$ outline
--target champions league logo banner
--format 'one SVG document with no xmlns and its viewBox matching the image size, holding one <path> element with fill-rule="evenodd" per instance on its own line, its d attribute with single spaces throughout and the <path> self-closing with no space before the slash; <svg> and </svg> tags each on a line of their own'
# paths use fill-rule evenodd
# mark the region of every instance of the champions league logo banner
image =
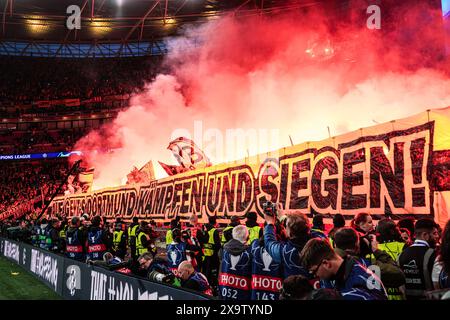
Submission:
<svg viewBox="0 0 450 320">
<path fill-rule="evenodd" d="M 450 108 L 427 111 L 412 117 L 366 128 L 318 142 L 309 142 L 239 161 L 194 170 L 151 182 L 147 185 L 127 186 L 100 190 L 87 194 L 55 198 L 51 205 L 53 213 L 70 216 L 85 212 L 92 215 L 98 214 L 111 219 L 120 214 L 126 221 L 135 216 L 165 222 L 177 216 L 186 219 L 194 213 L 205 223 L 208 216 L 216 216 L 219 222 L 227 222 L 231 216 L 243 216 L 252 209 L 258 213 L 262 222 L 262 204 L 268 200 L 279 203 L 286 212 L 297 211 L 310 214 L 312 210 L 324 214 L 340 213 L 351 216 L 363 211 L 375 215 L 391 214 L 396 216 L 410 214 L 435 217 L 438 222 L 447 220 L 450 207 Z"/>
<path fill-rule="evenodd" d="M 0 161 L 11 160 L 37 160 L 57 158 L 66 158 L 71 156 L 72 155 L 81 155 L 81 151 L 75 151 L 67 152 L 63 151 L 61 152 L 40 153 L 28 154 L 20 154 L 4 155 L 0 155 Z"/>
</svg>

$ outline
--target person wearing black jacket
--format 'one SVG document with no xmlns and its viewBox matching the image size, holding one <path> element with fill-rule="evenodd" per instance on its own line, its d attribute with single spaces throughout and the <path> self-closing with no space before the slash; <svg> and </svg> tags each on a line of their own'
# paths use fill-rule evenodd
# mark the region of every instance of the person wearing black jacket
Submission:
<svg viewBox="0 0 450 320">
<path fill-rule="evenodd" d="M 178 267 L 178 275 L 181 280 L 181 287 L 189 289 L 209 295 L 212 295 L 212 291 L 207 279 L 202 273 L 196 272 L 192 264 L 188 261 L 182 261 Z"/>
<path fill-rule="evenodd" d="M 168 263 L 166 259 L 158 255 L 154 256 L 149 252 L 145 252 L 137 258 L 139 268 L 134 271 L 135 274 L 149 279 L 155 281 L 163 282 L 165 283 L 174 284 L 175 280 L 175 276 L 169 269 L 167 265 Z"/>
<path fill-rule="evenodd" d="M 257 213 L 253 211 L 251 211 L 247 213 L 246 217 L 246 221 L 245 225 L 249 231 L 249 243 L 251 243 L 255 240 L 261 238 L 263 235 L 263 229 L 257 222 Z"/>
<path fill-rule="evenodd" d="M 378 276 L 379 276 L 387 290 L 389 300 L 404 300 L 404 296 L 403 291 L 405 283 L 405 277 L 402 271 L 397 264 L 395 260 L 386 252 L 378 248 L 378 244 L 375 237 L 372 238 L 372 251 L 371 260 L 360 256 L 359 239 L 357 231 L 349 227 L 344 227 L 335 232 L 335 247 L 334 251 L 343 258 L 348 255 L 353 257 L 365 267 L 369 267 L 374 270 L 379 270 Z"/>
<path fill-rule="evenodd" d="M 436 223 L 430 219 L 419 219 L 415 224 L 415 242 L 409 247 L 404 249 L 399 258 L 399 264 L 403 271 L 406 277 L 406 295 L 408 300 L 421 299 L 425 298 L 425 291 L 434 289 L 431 276 L 433 267 L 436 257 L 435 244 L 436 246 L 435 239 L 438 233 Z"/>
<path fill-rule="evenodd" d="M 222 244 L 223 245 L 232 239 L 232 231 L 234 227 L 240 225 L 240 217 L 236 216 L 232 216 L 230 219 L 230 223 L 223 229 L 222 234 L 221 242 Z"/>
<path fill-rule="evenodd" d="M 86 241 L 85 233 L 79 229 L 80 223 L 80 218 L 75 216 L 71 219 L 69 228 L 66 233 L 66 237 L 65 239 L 66 243 L 65 248 L 66 252 L 66 256 L 72 259 L 79 261 L 85 261 L 86 251 L 85 245 Z"/>
<path fill-rule="evenodd" d="M 124 259 L 125 256 L 127 252 L 127 236 L 126 232 L 125 232 L 121 221 L 116 221 L 113 233 L 113 250 L 115 255 L 122 259 Z"/>
<path fill-rule="evenodd" d="M 221 247 L 221 243 L 219 233 L 216 227 L 216 216 L 212 217 L 209 217 L 209 223 L 205 224 L 202 229 L 202 232 L 198 234 L 198 239 L 202 245 L 204 259 L 202 264 L 202 268 L 201 272 L 208 278 L 212 287 L 215 288 L 218 284 L 217 280 L 218 276 L 219 260 L 219 251 Z"/>
<path fill-rule="evenodd" d="M 61 251 L 62 246 L 61 241 L 59 234 L 60 228 L 60 220 L 56 219 L 52 219 L 50 224 L 45 232 L 46 242 L 46 249 L 50 251 L 56 252 Z"/>
<path fill-rule="evenodd" d="M 87 240 L 87 253 L 88 259 L 93 260 L 102 260 L 104 253 L 111 250 L 112 246 L 112 238 L 106 233 L 101 225 L 102 220 L 100 216 L 96 216 L 92 218 L 92 224 L 89 228 Z"/>
</svg>

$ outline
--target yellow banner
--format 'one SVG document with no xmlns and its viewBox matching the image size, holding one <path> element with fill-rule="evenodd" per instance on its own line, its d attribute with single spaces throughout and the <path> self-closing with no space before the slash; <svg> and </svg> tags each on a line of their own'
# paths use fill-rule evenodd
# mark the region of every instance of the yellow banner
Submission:
<svg viewBox="0 0 450 320">
<path fill-rule="evenodd" d="M 187 172 L 152 182 L 148 185 L 126 186 L 104 189 L 87 194 L 55 198 L 51 205 L 53 213 L 67 216 L 78 215 L 85 212 L 93 215 L 98 214 L 111 219 L 120 214 L 126 221 L 134 217 L 167 221 L 177 216 L 187 218 L 193 213 L 199 216 L 200 221 L 206 221 L 208 216 L 216 216 L 219 222 L 227 222 L 231 216 L 243 216 L 249 211 L 256 211 L 262 222 L 262 204 L 268 200 L 279 203 L 286 212 L 297 211 L 310 214 L 312 210 L 330 216 L 337 213 L 352 216 L 359 212 L 367 212 L 375 216 L 391 215 L 396 218 L 411 214 L 417 217 L 430 216 L 440 222 L 448 219 L 446 206 L 450 187 L 450 108 L 424 112 L 411 117 L 363 129 L 317 142 L 308 142 L 257 156 Z"/>
</svg>

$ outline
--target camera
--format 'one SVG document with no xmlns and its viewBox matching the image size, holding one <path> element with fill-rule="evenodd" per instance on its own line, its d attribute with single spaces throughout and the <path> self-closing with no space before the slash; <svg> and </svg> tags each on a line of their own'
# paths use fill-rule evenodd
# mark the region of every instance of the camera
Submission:
<svg viewBox="0 0 450 320">
<path fill-rule="evenodd" d="M 148 275 L 148 279 L 152 281 L 157 282 L 169 284 L 174 284 L 175 280 L 175 276 L 172 274 L 167 274 L 161 273 L 155 270 L 153 271 L 151 271 Z"/>
<path fill-rule="evenodd" d="M 264 214 L 275 217 L 277 217 L 277 209 L 276 204 L 270 201 L 266 201 L 268 202 L 263 203 L 263 208 Z"/>
</svg>

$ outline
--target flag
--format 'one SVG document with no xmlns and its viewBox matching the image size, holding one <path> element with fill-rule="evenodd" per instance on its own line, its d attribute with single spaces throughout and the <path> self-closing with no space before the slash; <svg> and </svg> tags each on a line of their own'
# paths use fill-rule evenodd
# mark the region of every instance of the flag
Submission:
<svg viewBox="0 0 450 320">
<path fill-rule="evenodd" d="M 204 152 L 190 139 L 184 137 L 180 137 L 169 143 L 168 149 L 171 150 L 175 158 L 176 158 L 180 165 L 191 170 L 208 167 L 211 166 L 211 162 Z"/>
<path fill-rule="evenodd" d="M 167 149 L 171 151 L 178 162 L 180 166 L 169 165 L 159 162 L 163 169 L 167 172 L 169 176 L 184 172 L 208 167 L 212 165 L 209 159 L 203 151 L 190 139 L 184 137 L 180 137 L 168 143 L 170 144 Z"/>
<path fill-rule="evenodd" d="M 152 161 L 150 159 L 139 171 L 147 178 L 145 179 L 149 182 L 155 180 L 155 177 L 153 165 Z"/>
<path fill-rule="evenodd" d="M 175 175 L 184 172 L 185 172 L 190 170 L 181 166 L 169 165 L 168 165 L 159 161 L 158 161 L 159 163 L 169 176 Z"/>
<path fill-rule="evenodd" d="M 155 180 L 155 178 L 152 161 L 150 160 L 140 169 L 139 169 L 135 166 L 134 166 L 132 171 L 127 175 L 127 184 L 142 184 L 146 183 L 147 185 L 151 181 Z"/>
<path fill-rule="evenodd" d="M 82 193 L 86 193 L 91 191 L 92 183 L 93 185 L 94 175 L 94 168 L 90 168 L 79 173 L 77 178 L 79 186 L 80 188 L 81 186 Z"/>
</svg>

